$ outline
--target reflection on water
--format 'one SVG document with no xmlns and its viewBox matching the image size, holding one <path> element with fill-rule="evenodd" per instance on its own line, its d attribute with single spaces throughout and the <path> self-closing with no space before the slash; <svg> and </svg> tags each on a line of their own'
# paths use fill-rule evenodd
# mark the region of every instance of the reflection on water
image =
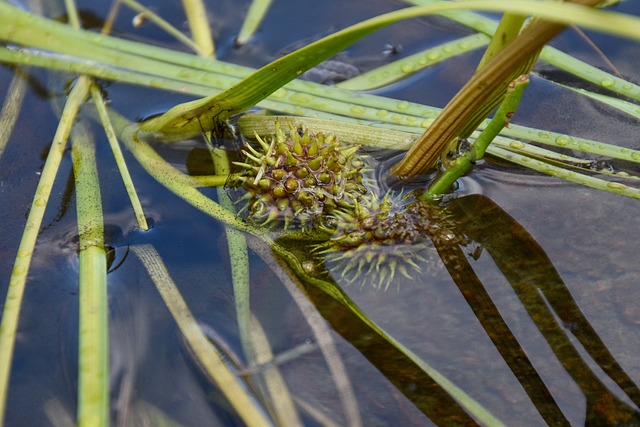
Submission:
<svg viewBox="0 0 640 427">
<path fill-rule="evenodd" d="M 264 396 L 257 380 L 274 365 L 281 372 L 306 425 L 347 425 L 348 415 L 326 357 L 326 342 L 308 322 L 315 312 L 297 304 L 282 282 L 303 288 L 332 329 L 328 335 L 348 375 L 364 425 L 473 425 L 476 421 L 422 367 L 365 321 L 345 301 L 356 304 L 371 320 L 462 389 L 507 425 L 637 425 L 640 381 L 639 283 L 640 279 L 637 202 L 487 162 L 479 166 L 447 204 L 447 212 L 463 239 L 434 239 L 438 268 L 417 268 L 406 275 L 397 273 L 387 291 L 350 282 L 340 274 L 328 275 L 314 263 L 313 242 L 278 241 L 306 267 L 307 276 L 286 270 L 264 244 L 252 242 L 250 253 L 251 309 L 269 339 L 274 358 L 255 366 L 243 349 L 234 305 L 235 299 L 224 227 L 161 187 L 126 153 L 147 214 L 156 224 L 150 232 L 137 231 L 104 139 L 97 138 L 107 231 L 106 244 L 115 249 L 109 276 L 110 362 L 113 425 L 241 425 L 240 419 L 204 373 L 138 259 L 127 252 L 132 245 L 154 244 L 207 338 L 254 396 Z M 75 418 L 77 394 L 77 278 L 75 210 L 69 158 L 65 157 L 36 250 L 22 310 L 10 385 L 6 426 L 63 425 L 65 417 Z M 0 298 L 4 296 L 21 231 L 42 162 L 39 154 L 49 143 L 56 124 L 47 100 L 39 95 L 44 73 L 34 72 L 26 106 L 39 125 L 23 116 L 0 163 Z M 333 18 L 337 26 L 399 5 L 389 0 L 358 11 L 341 2 L 301 2 L 318 11 L 313 20 L 292 20 L 280 3 L 252 48 L 233 50 L 232 34 L 241 12 L 225 2 L 233 19 L 220 23 L 222 57 L 257 66 L 285 44 L 281 37 L 301 39 L 323 31 Z M 388 42 L 403 44 L 407 55 L 419 48 L 409 28 L 447 37 L 458 30 L 421 20 L 385 32 L 353 48 L 350 56 L 362 54 L 373 67 L 370 52 L 382 52 Z M 544 99 L 528 101 L 518 117 L 555 128 L 568 124 L 557 112 L 577 102 L 573 95 L 562 99 L 554 86 L 536 77 L 532 86 Z M 173 95 L 113 84 L 105 88 L 115 108 L 132 117 L 146 116 L 177 101 Z M 427 103 L 443 103 L 455 88 L 442 82 L 464 78 L 448 65 L 427 73 L 436 80 L 413 90 L 400 84 L 383 93 Z M 586 125 L 571 121 L 568 130 L 603 140 L 617 132 L 634 136 L 637 122 L 620 123 L 589 102 L 581 101 Z M 158 150 L 175 166 L 196 175 L 212 173 L 199 141 L 189 141 L 186 147 L 163 147 Z M 384 166 L 378 174 L 382 194 L 399 184 L 383 180 Z M 0 90 L 4 95 L 11 70 L 1 68 Z M 123 33 L 131 31 L 124 16 L 115 25 Z M 375 153 L 385 165 L 396 153 Z M 275 30 L 287 22 L 292 35 Z M 324 281 L 299 283 L 296 276 Z M 145 28 L 144 37 L 157 36 Z M 213 199 L 213 190 L 202 190 Z"/>
</svg>

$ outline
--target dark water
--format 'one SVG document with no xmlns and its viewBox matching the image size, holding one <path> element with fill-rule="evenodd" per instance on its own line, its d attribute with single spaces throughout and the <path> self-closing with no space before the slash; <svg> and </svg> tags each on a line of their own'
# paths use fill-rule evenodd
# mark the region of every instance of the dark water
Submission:
<svg viewBox="0 0 640 427">
<path fill-rule="evenodd" d="M 373 321 L 455 383 L 507 425 L 530 426 L 544 425 L 550 399 L 530 397 L 524 389 L 535 386 L 535 371 L 571 425 L 613 425 L 626 418 L 629 425 L 638 425 L 638 390 L 627 388 L 633 402 L 610 377 L 640 383 L 639 241 L 640 219 L 636 201 L 533 174 L 488 160 L 463 180 L 452 210 L 473 242 L 465 248 L 465 258 L 483 286 L 474 287 L 474 276 L 468 271 L 452 275 L 436 256 L 433 266 L 411 280 L 400 277 L 387 292 L 368 286 L 349 285 L 337 274 L 334 279 Z M 112 416 L 113 425 L 140 425 L 160 410 L 181 425 L 238 425 L 242 424 L 198 368 L 155 287 L 128 248 L 142 242 L 155 245 L 190 308 L 209 336 L 233 358 L 235 353 L 244 364 L 238 332 L 226 239 L 222 225 L 182 201 L 153 180 L 129 154 L 125 154 L 145 210 L 155 226 L 148 232 L 138 230 L 102 132 L 95 126 L 108 246 L 114 249 L 115 259 L 109 280 Z M 76 408 L 78 311 L 75 201 L 70 183 L 71 163 L 68 153 L 64 158 L 36 248 L 20 320 L 7 406 L 6 426 L 65 425 L 46 414 L 54 401 L 73 418 Z M 307 288 L 334 331 L 333 336 L 352 383 L 364 426 L 456 424 L 456 420 L 424 375 L 323 294 Z M 23 110 L 0 164 L 0 296 L 3 300 L 24 222 L 57 121 L 49 100 L 64 97 L 63 85 L 44 71 L 33 70 Z M 210 21 L 214 24 L 218 59 L 255 67 L 265 64 L 290 46 L 403 5 L 393 1 L 328 1 L 275 2 L 259 32 L 250 44 L 238 49 L 233 42 L 249 2 L 217 1 L 210 5 Z M 305 318 L 268 263 L 251 251 L 251 308 L 265 330 L 275 355 L 297 348 L 308 349 L 279 367 L 292 393 L 344 426 L 347 422 L 332 378 Z M 562 89 L 535 75 L 516 118 L 518 123 L 638 148 L 637 121 Z M 340 59 L 365 70 L 466 33 L 466 30 L 440 19 L 419 19 L 384 29 L 349 49 Z M 442 107 L 473 71 L 480 54 L 474 52 L 417 74 L 408 81 L 375 92 L 384 95 Z M 113 83 L 104 85 L 112 107 L 132 120 L 154 114 L 188 98 L 181 95 Z M 597 34 L 589 34 L 627 79 L 638 82 L 638 46 Z M 181 49 L 171 38 L 149 24 L 133 30 L 130 12 L 122 10 L 113 34 Z M 553 44 L 604 69 L 604 63 L 571 29 Z M 203 149 L 202 141 L 162 149 L 163 156 L 183 171 L 193 167 L 194 149 Z M 108 10 L 108 2 L 84 2 L 78 4 L 88 24 L 97 27 Z M 186 29 L 179 2 L 156 3 L 155 10 L 178 27 Z M 6 93 L 12 70 L 0 66 L 0 93 Z M 564 82 L 566 77 L 541 64 L 538 74 Z M 625 2 L 617 9 L 638 14 L 637 2 Z M 484 226 L 468 213 L 491 212 Z M 402 45 L 402 52 L 389 57 L 386 44 Z M 508 340 L 502 324 L 507 326 L 517 343 Z M 305 425 L 320 424 L 305 414 Z M 522 353 L 534 369 L 524 367 Z M 215 200 L 214 190 L 203 190 Z"/>
</svg>

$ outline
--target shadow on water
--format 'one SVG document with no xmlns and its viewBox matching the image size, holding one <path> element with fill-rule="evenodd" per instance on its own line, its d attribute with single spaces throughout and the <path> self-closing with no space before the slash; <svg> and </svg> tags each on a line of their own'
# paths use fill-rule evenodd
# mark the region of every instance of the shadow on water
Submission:
<svg viewBox="0 0 640 427">
<path fill-rule="evenodd" d="M 474 257 L 490 256 L 515 292 L 530 318 L 541 333 L 557 358 L 583 394 L 586 401 L 585 425 L 640 425 L 640 390 L 618 363 L 583 314 L 544 250 L 524 228 L 489 198 L 479 195 L 471 195 L 452 200 L 446 208 L 468 239 L 463 244 L 433 239 L 439 255 L 449 273 L 483 328 L 545 422 L 550 425 L 571 425 L 554 397 L 505 321 L 473 267 Z M 337 331 L 355 347 L 436 425 L 471 425 L 475 423 L 450 395 L 422 369 L 357 314 L 359 310 L 326 272 L 320 282 L 300 274 L 307 292 L 318 309 Z M 584 358 L 589 357 L 620 387 L 615 392 L 605 385 Z M 307 253 L 297 243 L 284 239 L 279 242 L 304 259 Z M 584 357 L 576 346 L 580 346 L 587 353 Z M 474 247 L 473 253 L 469 255 L 468 247 Z M 341 298 L 349 300 L 346 305 Z M 622 391 L 626 398 L 619 397 Z M 336 299 L 336 292 L 342 295 Z"/>
</svg>

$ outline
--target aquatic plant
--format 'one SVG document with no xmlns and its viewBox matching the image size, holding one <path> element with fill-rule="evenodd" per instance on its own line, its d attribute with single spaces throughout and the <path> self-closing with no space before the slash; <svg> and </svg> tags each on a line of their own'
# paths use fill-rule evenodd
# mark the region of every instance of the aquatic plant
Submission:
<svg viewBox="0 0 640 427">
<path fill-rule="evenodd" d="M 363 425 L 361 409 L 335 341 L 319 312 L 394 384 L 420 413 L 439 424 L 504 425 L 494 406 L 485 404 L 482 393 L 465 391 L 438 367 L 437 360 L 394 338 L 353 302 L 338 282 L 371 283 L 386 289 L 399 279 L 428 281 L 425 274 L 436 252 L 486 333 L 544 421 L 551 425 L 569 425 L 568 417 L 510 329 L 468 260 L 490 256 L 564 369 L 587 398 L 586 422 L 632 422 L 640 404 L 638 387 L 599 338 L 542 249 L 522 227 L 492 202 L 474 196 L 446 197 L 453 184 L 487 154 L 545 173 L 625 196 L 640 198 L 634 171 L 594 167 L 592 156 L 607 156 L 636 166 L 640 160 L 639 150 L 518 125 L 511 119 L 528 79 L 524 76 L 540 50 L 540 58 L 595 83 L 609 95 L 582 90 L 585 95 L 636 119 L 640 88 L 631 82 L 592 67 L 543 44 L 566 25 L 576 24 L 639 40 L 638 18 L 559 2 L 473 0 L 468 2 L 411 1 L 421 7 L 407 8 L 367 20 L 310 44 L 257 70 L 211 59 L 215 51 L 202 2 L 184 1 L 194 41 L 133 0 L 121 0 L 137 12 L 137 22 L 148 19 L 169 30 L 199 56 L 106 36 L 113 22 L 107 18 L 102 34 L 83 30 L 73 1 L 66 1 L 67 25 L 0 3 L 0 62 L 14 66 L 8 73 L 14 76 L 0 120 L 0 156 L 12 131 L 37 127 L 16 125 L 31 66 L 82 74 L 73 84 L 52 82 L 52 91 L 70 88 L 65 105 L 54 105 L 60 120 L 29 210 L 20 244 L 9 249 L 16 254 L 0 325 L 0 426 L 5 419 L 14 351 L 25 343 L 17 340 L 26 285 L 34 281 L 32 259 L 65 150 L 71 135 L 79 235 L 79 326 L 77 407 L 62 407 L 54 397 L 44 409 L 51 423 L 73 423 L 73 410 L 79 425 L 108 425 L 112 416 L 109 386 L 109 304 L 106 271 L 114 239 L 105 239 L 100 198 L 114 190 L 98 181 L 90 130 L 83 121 L 99 120 L 106 133 L 140 230 L 150 228 L 119 145 L 121 141 L 136 160 L 128 165 L 147 172 L 166 190 L 213 219 L 225 241 L 214 253 L 227 253 L 241 358 L 213 331 L 207 332 L 180 293 L 170 274 L 161 256 L 143 236 L 128 240 L 138 261 L 148 273 L 183 336 L 185 348 L 215 389 L 220 409 L 228 419 L 250 425 L 300 425 L 306 416 L 322 424 Z M 452 123 L 451 108 L 442 116 L 437 108 L 358 92 L 398 81 L 427 66 L 487 44 L 492 33 L 497 32 L 471 87 L 481 90 L 487 73 L 498 68 L 501 73 L 488 91 L 474 91 L 475 104 L 465 103 L 462 95 L 455 97 L 459 109 L 471 114 L 445 130 L 453 132 L 436 145 L 426 147 L 442 170 L 422 195 L 404 199 L 367 190 L 357 145 L 396 150 L 411 149 L 420 134 L 433 136 L 433 123 Z M 296 80 L 303 72 L 373 32 L 398 21 L 438 12 L 479 32 L 391 63 L 331 87 Z M 237 114 L 255 106 L 276 112 L 306 117 L 276 119 L 262 114 L 247 114 L 236 121 L 241 135 L 252 143 L 244 148 L 245 159 L 235 163 L 244 173 L 232 173 L 229 153 L 207 140 L 213 176 L 189 176 L 161 157 L 159 144 L 215 133 Z M 313 341 L 276 355 L 254 311 L 264 308 L 278 312 L 269 301 L 250 304 L 251 284 L 267 287 L 272 280 L 285 287 L 313 331 Z M 172 107 L 165 113 L 137 123 L 120 116 L 116 102 L 108 108 L 95 78 L 208 97 Z M 327 414 L 288 388 L 278 365 L 318 348 L 325 359 L 342 410 Z M 118 407 L 119 424 L 135 407 L 150 425 L 174 421 L 146 401 L 137 406 L 129 401 Z M 247 210 L 239 218 L 222 185 L 230 181 L 246 191 Z M 515 50 L 500 42 L 517 40 L 525 15 L 537 15 L 532 27 L 540 37 L 523 37 L 515 44 L 516 63 L 508 64 Z M 502 24 L 466 10 L 506 11 Z M 134 383 L 127 371 L 117 394 L 125 401 Z M 260 274 L 250 271 L 250 252 L 262 260 Z M 491 122 L 482 120 L 499 102 L 501 106 Z M 614 392 L 600 379 L 605 374 L 619 389 Z M 218 187 L 214 196 L 201 189 L 208 182 Z M 13 179 L 12 170 L 3 168 L 3 181 Z M 262 16 L 268 3 L 251 8 Z M 251 31 L 244 28 L 241 42 L 249 41 Z M 287 131 L 279 127 L 288 120 L 296 124 Z M 422 160 L 413 153 L 404 158 L 410 162 Z M 594 373 L 593 362 L 605 373 Z M 583 361 L 585 350 L 593 361 Z M 582 354 L 573 347 L 579 340 Z"/>
</svg>

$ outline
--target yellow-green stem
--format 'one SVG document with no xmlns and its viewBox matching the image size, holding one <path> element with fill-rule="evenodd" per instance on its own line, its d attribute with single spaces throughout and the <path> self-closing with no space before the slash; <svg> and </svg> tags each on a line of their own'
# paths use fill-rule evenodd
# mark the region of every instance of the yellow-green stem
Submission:
<svg viewBox="0 0 640 427">
<path fill-rule="evenodd" d="M 104 232 L 100 186 L 98 178 L 94 145 L 85 126 L 77 125 L 72 134 L 72 154 L 76 193 L 79 237 L 79 316 L 78 385 L 78 426 L 83 427 L 105 427 L 109 425 L 108 325 L 107 290 L 107 269 L 106 252 L 104 248 Z"/>
</svg>

